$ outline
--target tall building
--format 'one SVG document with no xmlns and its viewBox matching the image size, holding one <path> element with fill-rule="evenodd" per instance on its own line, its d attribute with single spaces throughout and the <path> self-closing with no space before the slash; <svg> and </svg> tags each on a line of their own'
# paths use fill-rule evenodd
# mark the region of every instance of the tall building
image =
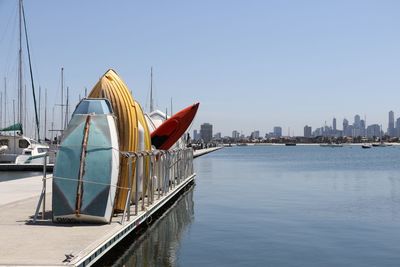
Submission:
<svg viewBox="0 0 400 267">
<path fill-rule="evenodd" d="M 258 139 L 260 136 L 260 132 L 257 130 L 256 130 L 252 132 L 251 135 L 251 139 Z"/>
<path fill-rule="evenodd" d="M 372 124 L 374 125 L 369 125 L 367 128 L 366 133 L 367 131 L 367 137 L 370 138 L 376 137 L 380 137 L 381 133 L 380 132 L 381 130 L 379 125 L 377 124 Z"/>
<path fill-rule="evenodd" d="M 311 137 L 312 135 L 312 127 L 307 125 L 304 127 L 304 137 Z"/>
<path fill-rule="evenodd" d="M 213 135 L 212 126 L 211 124 L 207 123 L 203 123 L 200 128 L 200 136 L 203 141 L 206 142 L 206 143 L 211 141 Z"/>
<path fill-rule="evenodd" d="M 400 118 L 397 118 L 396 122 L 396 126 L 395 130 L 397 138 L 398 137 L 400 137 Z"/>
<path fill-rule="evenodd" d="M 394 119 L 394 113 L 395 112 L 391 111 L 389 113 L 388 130 L 388 132 L 387 130 L 389 136 L 395 136 Z"/>
<path fill-rule="evenodd" d="M 273 129 L 273 133 L 275 137 L 281 137 L 282 135 L 282 127 L 278 126 L 275 126 Z"/>
<path fill-rule="evenodd" d="M 232 133 L 232 139 L 235 139 L 233 140 L 239 139 L 240 135 L 241 134 L 237 131 L 235 129 Z"/>
<path fill-rule="evenodd" d="M 337 130 L 337 126 L 336 122 L 337 124 L 336 118 L 333 118 L 333 122 L 332 127 L 333 125 L 333 131 L 336 131 Z"/>
<path fill-rule="evenodd" d="M 199 138 L 198 131 L 195 129 L 193 132 L 193 140 L 197 141 Z"/>
<path fill-rule="evenodd" d="M 349 121 L 346 119 L 344 119 L 343 122 L 343 135 L 346 136 L 350 136 L 351 134 L 349 135 L 348 131 Z"/>
<path fill-rule="evenodd" d="M 354 125 L 353 123 L 354 128 L 358 128 L 360 127 L 361 119 L 359 115 L 357 115 L 359 114 L 355 115 L 354 120 Z"/>
</svg>

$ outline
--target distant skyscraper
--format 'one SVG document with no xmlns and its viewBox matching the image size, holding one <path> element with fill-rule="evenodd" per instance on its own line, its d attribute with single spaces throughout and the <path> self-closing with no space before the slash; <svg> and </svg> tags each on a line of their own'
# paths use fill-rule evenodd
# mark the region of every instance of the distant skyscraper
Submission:
<svg viewBox="0 0 400 267">
<path fill-rule="evenodd" d="M 360 123 L 361 119 L 359 115 L 357 115 L 359 114 L 355 115 L 354 120 L 354 124 L 352 125 L 356 128 L 359 128 L 360 127 Z"/>
<path fill-rule="evenodd" d="M 198 132 L 199 131 L 195 130 L 193 132 L 193 140 L 198 140 L 199 139 Z"/>
<path fill-rule="evenodd" d="M 367 131 L 367 137 L 370 138 L 376 137 L 380 137 L 381 134 L 380 133 L 381 130 L 379 125 L 377 124 L 372 124 L 374 125 L 369 125 L 367 128 L 366 133 Z"/>
<path fill-rule="evenodd" d="M 260 135 L 260 133 L 257 129 L 255 132 L 254 130 L 251 134 L 251 138 L 254 139 L 258 139 Z"/>
<path fill-rule="evenodd" d="M 211 141 L 213 135 L 212 130 L 212 125 L 208 123 L 205 123 L 201 125 L 200 130 L 200 136 L 203 141 L 206 142 L 206 143 Z"/>
<path fill-rule="evenodd" d="M 400 118 L 397 118 L 396 123 L 396 127 L 395 132 L 396 130 L 396 136 L 399 137 L 400 137 Z"/>
<path fill-rule="evenodd" d="M 333 125 L 333 130 L 336 131 L 337 129 L 336 118 L 333 118 L 333 123 L 332 127 Z"/>
<path fill-rule="evenodd" d="M 232 137 L 234 140 L 239 139 L 240 135 L 241 134 L 237 131 L 235 129 L 232 133 Z"/>
<path fill-rule="evenodd" d="M 391 136 L 395 136 L 394 119 L 394 112 L 392 111 L 389 112 L 388 130 L 388 135 Z"/>
<path fill-rule="evenodd" d="M 273 129 L 274 136 L 277 137 L 281 137 L 282 135 L 282 127 L 278 126 L 275 126 Z"/>
<path fill-rule="evenodd" d="M 348 131 L 348 129 L 349 123 L 347 119 L 344 119 L 343 122 L 343 135 L 345 136 L 349 136 Z"/>
<path fill-rule="evenodd" d="M 307 125 L 304 127 L 304 137 L 311 137 L 312 135 L 312 127 Z"/>
<path fill-rule="evenodd" d="M 221 132 L 217 132 L 214 136 L 214 139 L 221 139 L 222 137 L 222 136 Z"/>
</svg>

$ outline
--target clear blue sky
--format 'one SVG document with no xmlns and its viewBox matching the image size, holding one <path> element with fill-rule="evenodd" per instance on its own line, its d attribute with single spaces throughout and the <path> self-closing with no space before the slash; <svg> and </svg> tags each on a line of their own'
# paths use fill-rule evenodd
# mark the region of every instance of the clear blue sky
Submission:
<svg viewBox="0 0 400 267">
<path fill-rule="evenodd" d="M 91 88 L 108 68 L 113 68 L 121 75 L 132 91 L 135 98 L 145 107 L 149 92 L 149 69 L 154 66 L 154 87 L 156 91 L 156 104 L 162 111 L 168 107 L 172 96 L 175 111 L 198 101 L 202 103 L 193 128 L 198 128 L 203 121 L 214 124 L 214 132 L 220 131 L 229 136 L 234 129 L 248 133 L 256 128 L 263 134 L 277 125 L 283 126 L 284 135 L 288 127 L 295 130 L 295 135 L 302 135 L 304 124 L 312 125 L 313 129 L 323 125 L 325 120 L 330 124 L 334 115 L 338 120 L 339 129 L 345 116 L 351 123 L 355 114 L 366 115 L 368 124 L 383 123 L 383 128 L 387 127 L 388 110 L 393 110 L 396 117 L 400 116 L 400 1 L 277 1 L 224 1 L 57 1 L 25 0 L 25 5 L 37 84 L 49 90 L 49 101 L 57 103 L 60 96 L 60 67 L 65 66 L 66 85 L 71 88 L 72 102 L 76 102 L 79 94 L 83 95 L 84 87 Z M 0 0 L 0 76 L 7 76 L 15 91 L 17 53 L 16 42 L 16 30 L 17 0 Z"/>
</svg>

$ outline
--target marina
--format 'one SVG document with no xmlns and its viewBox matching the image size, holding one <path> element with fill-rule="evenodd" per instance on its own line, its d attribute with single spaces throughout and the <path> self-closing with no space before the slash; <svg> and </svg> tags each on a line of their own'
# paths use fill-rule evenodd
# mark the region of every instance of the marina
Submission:
<svg viewBox="0 0 400 267">
<path fill-rule="evenodd" d="M 188 149 L 181 152 L 171 152 L 171 157 L 180 158 L 170 169 L 164 160 L 154 166 L 154 173 L 163 178 L 151 186 L 146 198 L 140 200 L 123 213 L 113 216 L 111 223 L 98 225 L 82 224 L 54 224 L 51 219 L 51 202 L 46 202 L 45 213 L 40 213 L 35 223 L 35 208 L 37 207 L 39 194 L 42 189 L 43 182 L 40 176 L 4 182 L 0 182 L 0 240 L 1 244 L 0 257 L 0 265 L 4 266 L 11 265 L 42 265 L 57 266 L 61 265 L 80 266 L 90 266 L 125 237 L 143 224 L 150 224 L 152 220 L 156 218 L 156 214 L 165 209 L 194 183 L 195 174 L 192 167 L 193 154 L 192 150 Z M 51 199 L 52 186 L 49 182 L 46 193 L 46 199 Z M 53 176 L 47 175 L 47 180 L 51 180 Z M 155 160 L 156 153 L 150 157 Z"/>
</svg>

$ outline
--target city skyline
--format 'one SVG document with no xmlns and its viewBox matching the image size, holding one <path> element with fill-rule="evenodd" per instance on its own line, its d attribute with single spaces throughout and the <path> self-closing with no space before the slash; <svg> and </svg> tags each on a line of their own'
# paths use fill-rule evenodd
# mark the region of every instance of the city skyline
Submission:
<svg viewBox="0 0 400 267">
<path fill-rule="evenodd" d="M 351 136 L 351 135 L 358 136 L 367 136 L 367 128 L 370 126 L 376 127 L 378 125 L 382 132 L 391 136 L 400 136 L 400 126 L 400 115 L 396 118 L 394 110 L 390 110 L 386 123 L 374 122 L 370 123 L 366 121 L 366 117 L 362 118 L 359 114 L 354 114 L 353 117 L 346 117 L 341 120 L 336 117 L 332 117 L 331 124 L 326 121 L 317 127 L 310 124 L 304 124 L 301 134 L 294 134 L 294 130 L 292 131 L 289 126 L 286 130 L 281 125 L 272 126 L 270 130 L 263 130 L 266 128 L 256 127 L 248 131 L 239 130 L 238 128 L 234 128 L 231 133 L 219 131 L 218 125 L 208 122 L 206 123 L 211 124 L 222 137 L 229 137 L 238 136 L 235 138 L 244 137 L 251 137 L 254 132 L 257 132 L 257 136 L 264 137 L 267 135 L 274 136 L 299 136 L 299 137 L 303 136 L 307 137 L 304 133 L 307 126 L 311 132 L 311 136 L 324 135 L 314 133 L 320 129 L 325 128 L 338 132 L 336 133 L 342 135 L 346 124 L 351 127 L 355 126 L 356 129 L 364 129 L 360 132 L 354 132 L 350 133 L 348 132 L 344 135 Z M 374 128 L 373 131 L 377 131 Z M 291 134 L 288 134 L 289 130 Z M 192 127 L 192 129 L 197 130 Z"/>
</svg>

